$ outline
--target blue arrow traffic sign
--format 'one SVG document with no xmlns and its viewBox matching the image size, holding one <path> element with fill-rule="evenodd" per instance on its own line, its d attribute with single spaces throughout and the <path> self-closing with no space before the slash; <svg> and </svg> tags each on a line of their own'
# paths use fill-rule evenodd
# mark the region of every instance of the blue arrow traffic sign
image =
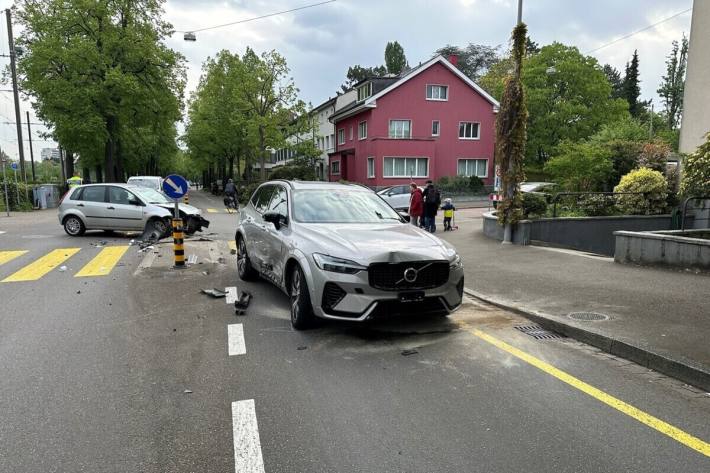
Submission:
<svg viewBox="0 0 710 473">
<path fill-rule="evenodd" d="M 11 169 L 14 169 L 12 170 L 17 171 L 18 167 L 17 163 L 16 162 L 12 162 L 11 165 Z"/>
<path fill-rule="evenodd" d="M 168 175 L 164 180 L 162 184 L 162 189 L 165 194 L 169 197 L 174 199 L 178 199 L 184 196 L 188 191 L 189 187 L 186 179 L 179 175 Z"/>
</svg>

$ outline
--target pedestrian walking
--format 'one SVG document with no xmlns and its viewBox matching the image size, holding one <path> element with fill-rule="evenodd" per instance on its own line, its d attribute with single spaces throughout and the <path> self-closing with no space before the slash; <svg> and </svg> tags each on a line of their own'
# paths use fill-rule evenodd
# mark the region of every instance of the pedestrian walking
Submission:
<svg viewBox="0 0 710 473">
<path fill-rule="evenodd" d="M 430 186 L 434 184 L 432 180 L 427 180 L 425 184 L 424 188 L 422 192 L 422 196 L 424 203 L 426 200 L 427 193 L 428 191 Z M 419 227 L 421 228 L 425 228 L 425 219 L 423 213 L 419 220 Z"/>
<path fill-rule="evenodd" d="M 436 229 L 435 219 L 438 212 L 439 207 L 441 203 L 440 194 L 431 181 L 427 186 L 424 198 L 424 228 L 431 233 L 435 233 Z"/>
<path fill-rule="evenodd" d="M 416 183 L 411 184 L 410 192 L 411 192 L 409 209 L 410 221 L 411 225 L 420 226 L 420 222 L 422 218 L 424 210 L 423 205 L 423 197 L 422 190 L 418 187 Z"/>
</svg>

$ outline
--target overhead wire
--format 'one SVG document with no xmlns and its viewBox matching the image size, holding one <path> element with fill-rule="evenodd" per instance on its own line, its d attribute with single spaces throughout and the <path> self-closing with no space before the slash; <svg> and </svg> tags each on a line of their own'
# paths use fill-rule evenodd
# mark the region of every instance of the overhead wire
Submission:
<svg viewBox="0 0 710 473">
<path fill-rule="evenodd" d="M 584 53 L 586 55 L 595 52 L 629 38 L 637 34 L 648 30 L 654 28 L 659 25 L 686 13 L 692 11 L 692 7 L 679 12 L 678 12 L 671 16 L 665 18 L 657 22 L 638 30 L 616 39 L 610 42 L 590 50 Z"/>
<path fill-rule="evenodd" d="M 195 29 L 187 30 L 176 30 L 175 33 L 193 33 L 205 31 L 234 25 L 258 20 L 283 14 L 311 8 L 335 2 L 336 0 L 327 0 L 290 9 L 254 17 L 217 25 Z"/>
</svg>

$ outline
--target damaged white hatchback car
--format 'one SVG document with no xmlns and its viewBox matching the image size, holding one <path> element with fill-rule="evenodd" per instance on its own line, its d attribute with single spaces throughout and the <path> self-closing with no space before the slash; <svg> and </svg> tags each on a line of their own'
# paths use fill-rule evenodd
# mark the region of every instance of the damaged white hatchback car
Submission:
<svg viewBox="0 0 710 473">
<path fill-rule="evenodd" d="M 241 279 L 252 280 L 260 276 L 272 282 L 290 296 L 291 324 L 298 329 L 308 328 L 316 317 L 353 321 L 361 321 L 382 315 L 420 313 L 436 313 L 447 314 L 460 307 L 464 286 L 463 265 L 460 257 L 450 244 L 421 229 L 409 224 L 373 191 L 358 185 L 319 182 L 285 181 L 271 181 L 261 185 L 240 212 L 240 221 L 235 237 L 238 250 L 238 272 Z"/>
</svg>

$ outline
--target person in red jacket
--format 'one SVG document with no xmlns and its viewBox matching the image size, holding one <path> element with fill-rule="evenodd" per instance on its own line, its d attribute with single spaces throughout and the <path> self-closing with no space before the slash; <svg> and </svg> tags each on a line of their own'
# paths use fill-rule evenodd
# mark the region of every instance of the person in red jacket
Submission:
<svg viewBox="0 0 710 473">
<path fill-rule="evenodd" d="M 421 190 L 415 183 L 411 183 L 411 193 L 409 211 L 410 219 L 410 223 L 416 226 L 420 226 L 420 221 L 423 215 L 424 206 L 423 205 L 423 195 Z"/>
</svg>

